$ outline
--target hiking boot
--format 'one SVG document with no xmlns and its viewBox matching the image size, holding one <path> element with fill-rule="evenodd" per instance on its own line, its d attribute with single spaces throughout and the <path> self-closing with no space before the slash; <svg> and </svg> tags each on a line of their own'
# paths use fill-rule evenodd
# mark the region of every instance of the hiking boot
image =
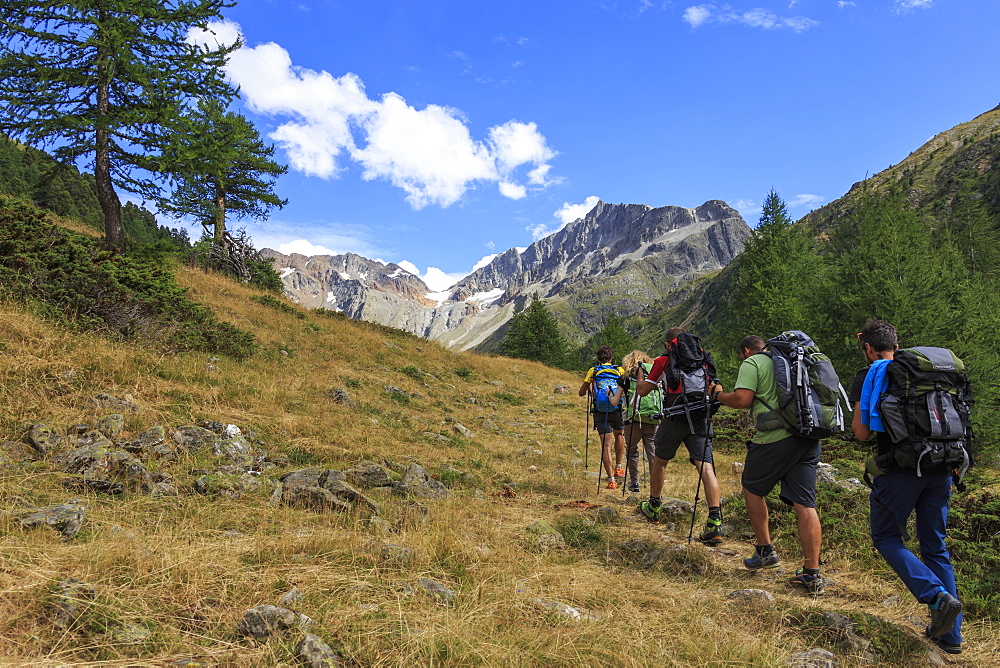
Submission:
<svg viewBox="0 0 1000 668">
<path fill-rule="evenodd" d="M 815 574 L 806 572 L 802 567 L 796 570 L 795 576 L 789 580 L 791 585 L 804 587 L 810 593 L 817 596 L 824 594 L 824 580 L 817 571 Z"/>
<path fill-rule="evenodd" d="M 961 644 L 955 644 L 946 642 L 939 638 L 934 638 L 930 640 L 938 649 L 949 654 L 961 654 L 962 652 Z"/>
<path fill-rule="evenodd" d="M 616 478 L 609 478 L 607 483 L 606 485 L 606 489 L 610 490 L 614 490 L 618 488 L 618 485 L 615 479 Z"/>
<path fill-rule="evenodd" d="M 925 628 L 925 633 L 928 638 L 936 639 L 948 632 L 952 627 L 957 616 L 961 613 L 962 607 L 961 602 L 946 592 L 942 591 L 936 595 L 935 600 L 928 606 L 932 622 Z"/>
<path fill-rule="evenodd" d="M 661 508 L 660 506 L 653 506 L 648 500 L 640 503 L 638 509 L 640 514 L 647 518 L 652 523 L 657 524 L 660 522 Z"/>
<path fill-rule="evenodd" d="M 625 476 L 625 471 L 621 465 L 616 465 L 614 472 L 614 477 L 617 479 L 623 479 Z"/>
<path fill-rule="evenodd" d="M 705 529 L 699 536 L 699 541 L 709 545 L 715 546 L 722 543 L 722 533 L 721 528 L 722 524 L 722 520 L 709 517 L 705 525 Z"/>
<path fill-rule="evenodd" d="M 744 564 L 747 569 L 752 570 L 757 570 L 776 567 L 780 564 L 780 559 L 774 550 L 763 556 L 755 552 L 751 557 L 744 559 Z"/>
<path fill-rule="evenodd" d="M 629 485 L 628 490 L 631 493 L 639 493 L 640 491 L 640 486 L 638 482 L 634 482 Z"/>
</svg>

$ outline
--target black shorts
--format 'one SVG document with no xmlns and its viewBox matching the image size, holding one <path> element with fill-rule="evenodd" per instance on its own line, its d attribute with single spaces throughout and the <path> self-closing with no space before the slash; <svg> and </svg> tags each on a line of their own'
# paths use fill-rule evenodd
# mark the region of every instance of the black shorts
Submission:
<svg viewBox="0 0 1000 668">
<path fill-rule="evenodd" d="M 665 461 L 669 461 L 674 458 L 682 441 L 689 452 L 689 460 L 693 465 L 697 462 L 712 462 L 712 447 L 707 437 L 705 427 L 696 424 L 694 433 L 685 420 L 664 420 L 658 427 L 654 436 L 654 453 L 657 458 Z"/>
<path fill-rule="evenodd" d="M 795 436 L 791 436 L 775 442 L 764 444 L 749 443 L 741 482 L 743 487 L 758 496 L 767 496 L 780 481 L 780 500 L 789 505 L 798 504 L 813 509 L 816 505 L 816 473 L 821 454 L 821 446 L 818 440 Z"/>
<path fill-rule="evenodd" d="M 592 416 L 595 429 L 602 435 L 614 431 L 621 432 L 623 429 L 623 421 L 622 412 L 620 409 L 609 413 L 594 411 Z"/>
</svg>

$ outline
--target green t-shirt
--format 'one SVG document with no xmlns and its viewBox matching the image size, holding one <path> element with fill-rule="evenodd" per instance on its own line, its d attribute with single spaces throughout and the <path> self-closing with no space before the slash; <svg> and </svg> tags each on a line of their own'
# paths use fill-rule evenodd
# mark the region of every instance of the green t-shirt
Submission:
<svg viewBox="0 0 1000 668">
<path fill-rule="evenodd" d="M 739 369 L 735 389 L 746 389 L 754 391 L 755 399 L 750 408 L 751 416 L 756 423 L 759 416 L 770 411 L 758 398 L 772 407 L 777 409 L 778 401 L 777 385 L 775 377 L 773 360 L 769 356 L 762 354 L 755 354 L 743 361 Z M 751 440 L 755 443 L 771 443 L 788 437 L 793 434 L 784 428 L 766 431 L 758 431 Z"/>
</svg>

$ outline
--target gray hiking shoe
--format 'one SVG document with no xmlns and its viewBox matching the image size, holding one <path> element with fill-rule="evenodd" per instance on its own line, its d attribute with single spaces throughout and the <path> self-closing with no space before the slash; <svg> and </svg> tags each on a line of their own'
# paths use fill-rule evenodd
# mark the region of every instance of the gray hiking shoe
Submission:
<svg viewBox="0 0 1000 668">
<path fill-rule="evenodd" d="M 795 576 L 788 581 L 794 586 L 802 587 L 808 592 L 816 596 L 821 596 L 824 592 L 825 584 L 823 579 L 818 572 L 814 573 L 807 573 L 804 568 L 799 568 L 796 572 Z"/>
<path fill-rule="evenodd" d="M 751 557 L 744 559 L 745 567 L 750 570 L 759 570 L 765 568 L 772 568 L 780 565 L 780 559 L 774 550 L 763 557 L 755 552 Z"/>
<path fill-rule="evenodd" d="M 639 493 L 640 491 L 640 486 L 638 482 L 633 481 L 628 487 L 628 491 L 631 493 Z"/>
<path fill-rule="evenodd" d="M 657 524 L 660 522 L 661 508 L 660 506 L 653 506 L 648 500 L 640 503 L 638 509 L 639 513 L 648 519 L 652 523 Z"/>
<path fill-rule="evenodd" d="M 928 605 L 932 623 L 926 627 L 925 633 L 928 638 L 936 639 L 948 632 L 952 627 L 956 618 L 962 611 L 961 602 L 946 592 L 939 592 L 933 602 Z"/>
</svg>

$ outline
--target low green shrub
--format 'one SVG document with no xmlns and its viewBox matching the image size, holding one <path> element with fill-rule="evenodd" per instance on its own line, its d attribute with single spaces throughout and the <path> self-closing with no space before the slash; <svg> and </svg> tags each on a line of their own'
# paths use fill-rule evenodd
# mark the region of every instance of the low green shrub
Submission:
<svg viewBox="0 0 1000 668">
<path fill-rule="evenodd" d="M 210 310 L 191 301 L 178 285 L 168 267 L 153 260 L 114 254 L 102 249 L 96 240 L 48 223 L 40 211 L 11 200 L 0 200 L 0 285 L 12 298 L 42 304 L 42 312 L 55 319 L 64 320 L 67 316 L 78 326 L 130 338 L 156 341 L 170 352 L 199 351 L 222 354 L 241 359 L 256 352 L 254 336 L 218 319 Z"/>
</svg>

